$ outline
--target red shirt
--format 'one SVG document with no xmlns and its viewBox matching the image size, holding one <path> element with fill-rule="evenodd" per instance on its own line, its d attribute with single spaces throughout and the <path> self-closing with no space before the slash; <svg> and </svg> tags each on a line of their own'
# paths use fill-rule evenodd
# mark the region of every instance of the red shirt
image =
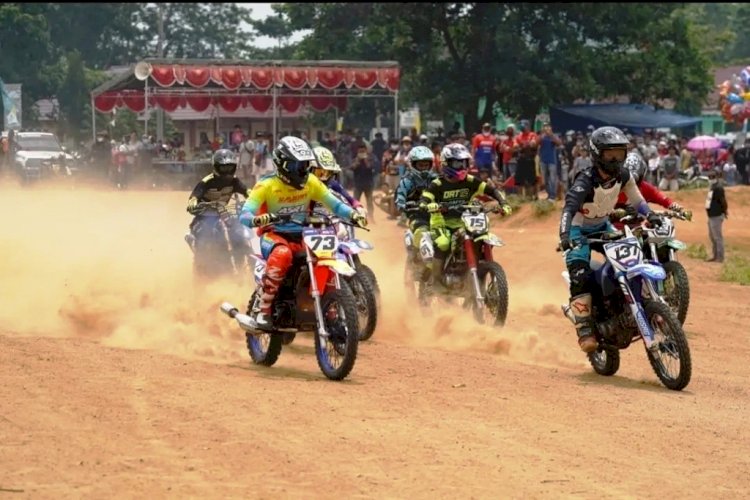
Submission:
<svg viewBox="0 0 750 500">
<path fill-rule="evenodd" d="M 525 152 L 527 155 L 532 152 L 536 155 L 536 151 L 539 144 L 539 139 L 536 133 L 531 131 L 520 133 L 516 138 L 516 144 L 520 147 L 522 155 Z M 535 143 L 533 147 L 530 147 L 530 143 L 533 141 Z"/>
<path fill-rule="evenodd" d="M 490 165 L 492 162 L 492 157 L 496 144 L 496 140 L 494 134 L 489 134 L 479 133 L 472 140 L 472 155 L 475 161 L 476 162 L 482 165 Z"/>
<path fill-rule="evenodd" d="M 513 148 L 516 143 L 514 136 L 498 142 L 498 149 L 502 156 L 502 160 L 503 164 L 507 164 L 511 162 L 513 155 Z M 506 146 L 509 150 L 503 150 Z"/>
</svg>

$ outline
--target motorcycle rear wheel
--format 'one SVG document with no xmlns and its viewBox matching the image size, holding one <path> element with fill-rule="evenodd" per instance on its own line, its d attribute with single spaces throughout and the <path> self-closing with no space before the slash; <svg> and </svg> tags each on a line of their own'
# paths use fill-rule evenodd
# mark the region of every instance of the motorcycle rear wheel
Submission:
<svg viewBox="0 0 750 500">
<path fill-rule="evenodd" d="M 670 306 L 682 325 L 685 322 L 690 300 L 690 292 L 688 276 L 686 271 L 680 262 L 676 261 L 669 261 L 662 264 L 667 276 L 664 282 L 665 288 L 664 298 Z"/>
<path fill-rule="evenodd" d="M 359 332 L 356 300 L 351 290 L 346 282 L 342 280 L 340 289 L 328 289 L 321 298 L 324 325 L 329 336 L 326 340 L 316 331 L 314 336 L 316 357 L 320 368 L 326 377 L 332 380 L 343 380 L 352 370 L 356 359 L 359 339 Z"/>
<path fill-rule="evenodd" d="M 358 317 L 358 324 L 360 328 L 358 333 L 360 341 L 368 340 L 374 333 L 377 323 L 377 303 L 375 297 L 375 292 L 372 285 L 367 276 L 358 272 L 354 275 L 347 279 L 347 281 L 354 295 Z"/>
</svg>

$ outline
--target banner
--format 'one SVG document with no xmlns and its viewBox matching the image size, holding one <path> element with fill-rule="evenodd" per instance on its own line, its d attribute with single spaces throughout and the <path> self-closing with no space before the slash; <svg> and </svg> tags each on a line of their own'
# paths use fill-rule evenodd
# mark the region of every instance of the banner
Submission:
<svg viewBox="0 0 750 500">
<path fill-rule="evenodd" d="M 2 94 L 4 113 L 4 129 L 7 130 L 13 129 L 17 130 L 21 129 L 22 123 L 22 119 L 21 115 L 22 109 L 21 84 L 5 84 L 0 78 L 0 91 Z"/>
</svg>

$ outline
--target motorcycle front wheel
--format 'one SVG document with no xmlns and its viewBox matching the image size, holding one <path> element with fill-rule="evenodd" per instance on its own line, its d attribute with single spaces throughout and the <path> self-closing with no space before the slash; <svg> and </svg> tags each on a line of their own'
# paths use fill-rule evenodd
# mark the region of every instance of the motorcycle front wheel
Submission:
<svg viewBox="0 0 750 500">
<path fill-rule="evenodd" d="M 681 324 L 685 322 L 690 300 L 690 292 L 688 276 L 686 271 L 680 262 L 676 261 L 667 261 L 662 264 L 666 274 L 664 282 L 664 298 L 674 312 Z"/>
<path fill-rule="evenodd" d="M 246 340 L 248 351 L 253 362 L 256 364 L 269 367 L 275 364 L 281 352 L 282 346 L 282 335 L 269 333 L 259 332 L 253 334 L 246 331 Z M 248 315 L 252 315 L 253 306 L 259 298 L 256 290 L 250 299 L 246 313 Z"/>
<path fill-rule="evenodd" d="M 475 318 L 479 323 L 497 326 L 503 326 L 507 318 L 509 296 L 507 279 L 503 269 L 497 262 L 480 262 L 477 268 L 477 276 L 479 281 L 480 289 L 484 297 L 484 308 L 480 309 L 477 305 L 474 294 L 464 300 L 471 300 Z"/>
<path fill-rule="evenodd" d="M 668 305 L 658 301 L 649 300 L 645 302 L 644 307 L 647 318 L 654 332 L 655 341 L 660 342 L 656 351 L 646 350 L 650 363 L 659 380 L 668 388 L 674 390 L 682 390 L 687 386 L 691 378 L 691 358 L 687 340 L 681 324 Z"/>
<path fill-rule="evenodd" d="M 356 300 L 348 284 L 342 280 L 340 289 L 328 289 L 321 298 L 321 302 L 324 326 L 328 334 L 328 338 L 321 337 L 318 331 L 315 332 L 315 351 L 319 367 L 326 377 L 332 380 L 343 380 L 352 370 L 356 359 L 359 339 L 359 330 Z"/>
</svg>

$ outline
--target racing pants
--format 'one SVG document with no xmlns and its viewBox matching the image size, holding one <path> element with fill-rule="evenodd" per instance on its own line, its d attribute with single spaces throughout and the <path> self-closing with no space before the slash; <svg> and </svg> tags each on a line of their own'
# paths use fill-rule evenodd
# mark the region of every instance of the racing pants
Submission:
<svg viewBox="0 0 750 500">
<path fill-rule="evenodd" d="M 570 293 L 572 297 L 593 292 L 589 288 L 589 278 L 591 271 L 590 263 L 591 257 L 591 247 L 588 242 L 584 241 L 582 245 L 569 251 L 566 255 L 565 259 L 570 278 Z M 608 220 L 600 224 L 592 226 L 577 226 L 575 225 L 570 228 L 570 240 L 575 243 L 586 237 L 595 233 L 610 232 L 614 232 L 615 229 Z M 599 252 L 601 247 L 598 245 L 595 247 Z"/>
<path fill-rule="evenodd" d="M 264 314 L 271 314 L 272 304 L 285 277 L 293 262 L 294 254 L 304 251 L 304 247 L 300 240 L 301 236 L 296 236 L 292 234 L 281 234 L 270 231 L 263 234 L 260 239 L 261 256 L 266 260 L 266 266 L 264 274 L 261 279 L 260 302 L 260 311 Z"/>
</svg>

